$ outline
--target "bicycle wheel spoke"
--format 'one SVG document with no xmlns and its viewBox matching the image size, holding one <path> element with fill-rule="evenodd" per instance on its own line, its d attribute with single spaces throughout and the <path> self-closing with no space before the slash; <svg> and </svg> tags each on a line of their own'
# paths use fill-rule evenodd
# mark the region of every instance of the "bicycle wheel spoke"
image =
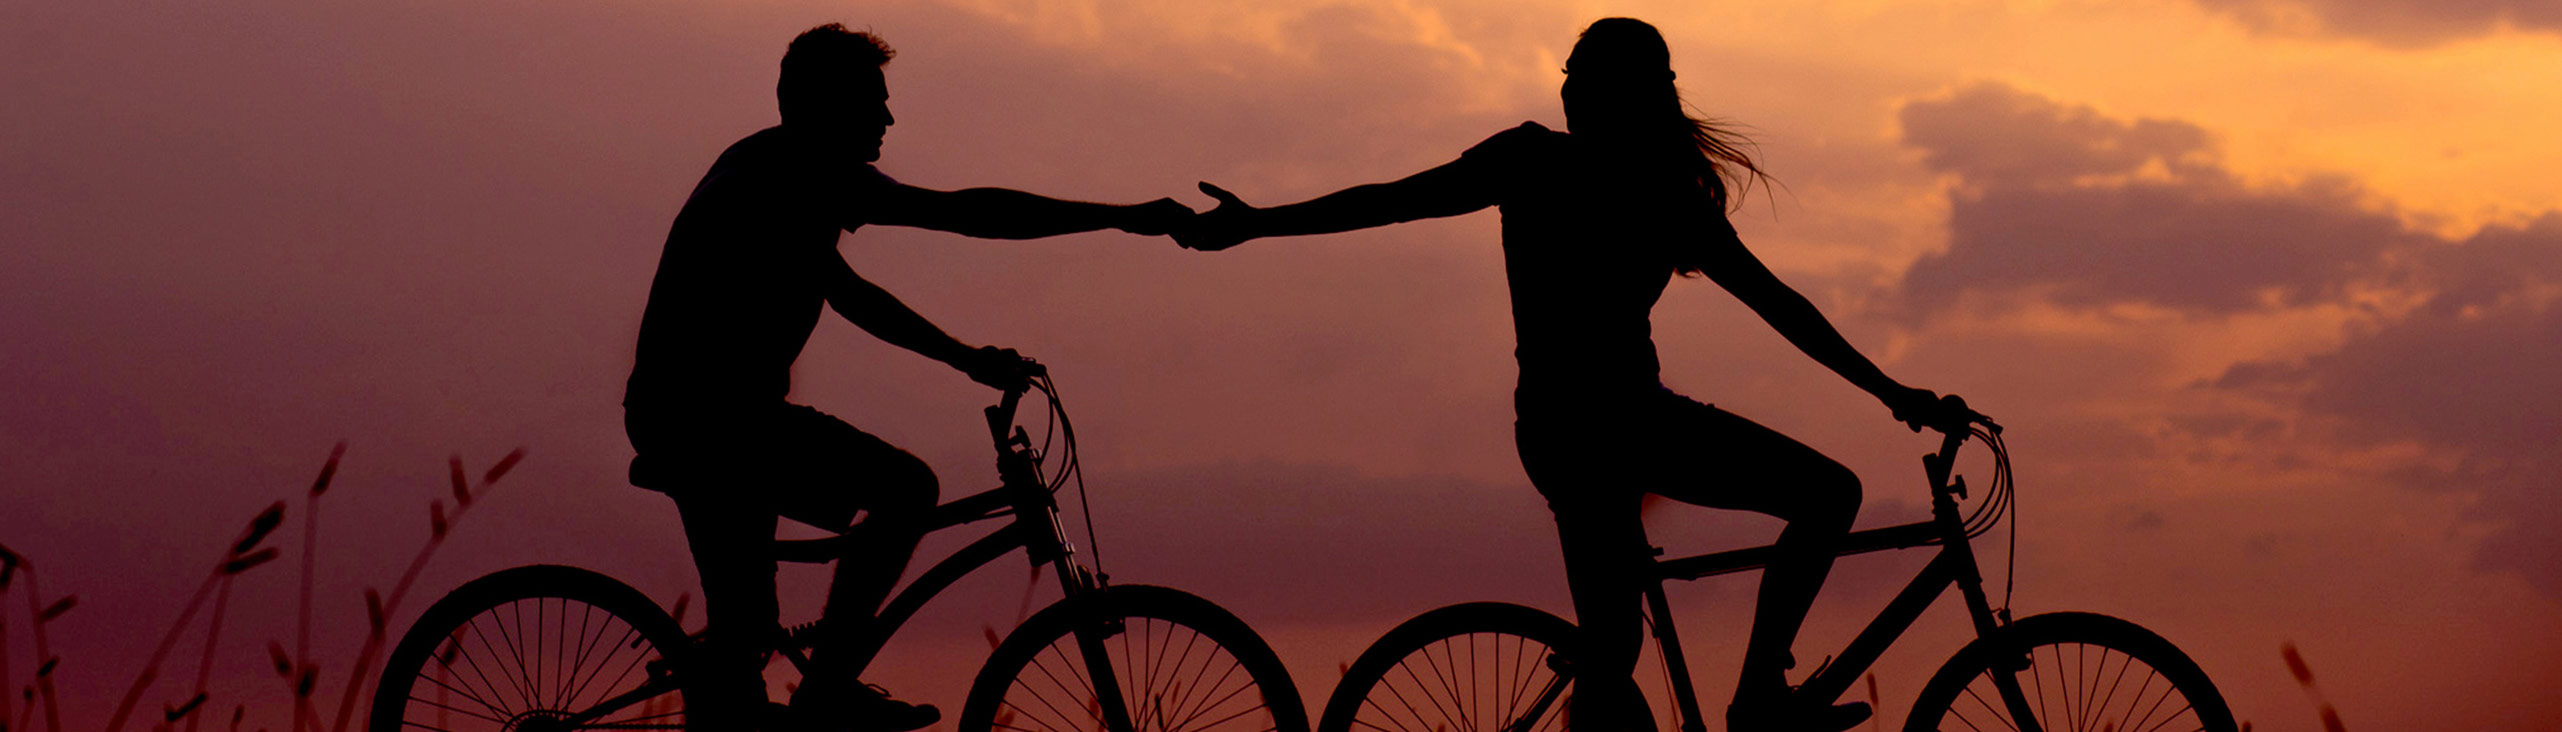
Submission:
<svg viewBox="0 0 2562 732">
<path fill-rule="evenodd" d="M 1963 690 L 1975 702 L 1993 715 L 1993 719 L 2001 722 L 2008 728 L 2015 732 L 2019 730 L 2018 726 L 2010 720 L 2011 715 L 2000 706 L 1985 699 L 1974 690 L 1971 685 Z M 1992 679 L 1988 670 L 1982 677 L 1988 680 Z"/>
<path fill-rule="evenodd" d="M 1232 659 L 1229 666 L 1204 692 L 1197 683 L 1185 692 L 1187 697 L 1208 700 L 1221 689 L 1225 688 L 1226 682 L 1243 666 Z M 1195 711 L 1182 715 L 1177 727 L 1188 726 L 1190 722 L 1216 708 L 1228 699 L 1245 690 L 1253 688 L 1252 684 L 1240 685 L 1236 691 L 1203 704 Z M 1189 708 L 1177 705 L 1178 711 Z M 1209 664 L 1205 663 L 1203 667 L 1205 672 Z"/>
<path fill-rule="evenodd" d="M 1436 714 L 1443 720 L 1454 723 L 1458 722 L 1450 711 L 1442 705 L 1440 698 L 1434 694 L 1432 686 L 1424 683 L 1420 677 L 1414 673 L 1411 663 L 1400 663 L 1398 669 L 1405 672 L 1408 679 L 1412 681 L 1420 696 L 1424 697 L 1432 706 Z M 1435 674 L 1436 679 L 1440 678 L 1437 665 L 1432 665 L 1427 651 L 1417 654 L 1424 656 L 1425 662 Z"/>
<path fill-rule="evenodd" d="M 511 716 L 513 712 L 500 707 L 489 699 L 475 692 L 446 683 L 439 677 L 428 677 L 431 681 L 446 690 L 464 697 L 489 709 L 492 713 L 504 716 Z M 443 669 L 454 670 L 442 654 L 430 658 Z M 455 655 L 462 655 L 463 651 L 457 646 Z"/>
<path fill-rule="evenodd" d="M 2141 705 L 2151 687 L 2151 682 L 2158 677 L 2158 673 L 2148 668 L 2147 678 L 2140 685 L 2136 695 L 2124 714 L 2121 715 L 2116 727 L 2121 730 L 2128 729 L 2130 721 L 2137 707 Z"/>
<path fill-rule="evenodd" d="M 2183 703 L 2180 709 L 2169 714 L 2161 723 L 2145 728 L 2144 732 L 2156 732 L 2160 727 L 2165 726 L 2179 718 L 2180 715 L 2187 712 L 2192 708 L 2189 704 Z"/>
<path fill-rule="evenodd" d="M 504 724 L 506 720 L 501 718 L 491 716 L 471 710 L 448 705 L 429 699 L 421 698 L 413 695 L 408 698 L 414 702 L 428 705 L 440 709 L 449 711 L 467 716 L 497 723 Z"/>
<path fill-rule="evenodd" d="M 1916 701 L 1913 726 L 1976 732 L 2016 732 L 2034 722 L 2051 732 L 2238 732 L 2238 726 L 2212 683 L 2191 660 L 2152 632 L 2118 619 L 2087 613 L 2056 613 L 2023 618 L 1957 656 L 1941 668 Z M 2004 730 L 1985 722 L 1988 717 L 2007 726 Z"/>
<path fill-rule="evenodd" d="M 1235 690 L 1229 692 L 1214 702 L 1204 707 L 1204 714 L 1209 709 L 1214 709 L 1248 690 L 1254 688 L 1251 686 L 1240 686 Z M 1189 727 L 1191 718 L 1182 720 L 1175 726 L 1168 729 L 1181 729 Z M 1263 705 L 1259 704 L 1255 707 L 1261 709 Z M 1212 724 L 1203 726 L 1216 726 Z"/>
<path fill-rule="evenodd" d="M 1198 644 L 1201 635 L 1195 632 L 1184 639 L 1184 643 L 1168 671 L 1168 679 L 1180 682 L 1168 690 L 1168 706 L 1173 709 L 1178 717 L 1182 716 L 1189 703 L 1204 696 L 1198 691 L 1199 675 L 1207 672 L 1210 659 L 1205 658 L 1201 670 L 1188 680 L 1184 678 L 1183 671 L 1188 667 L 1192 652 Z M 1169 648 L 1175 627 L 1169 624 Z"/>
<path fill-rule="evenodd" d="M 439 679 L 432 677 L 425 677 L 432 683 L 444 690 L 460 695 L 486 709 L 492 714 L 502 719 L 506 717 L 513 716 L 512 712 L 495 707 L 479 697 L 454 687 Z M 455 709 L 459 712 L 463 710 Z"/>
<path fill-rule="evenodd" d="M 1068 695 L 1067 701 L 1073 706 L 1083 710 L 1099 725 L 1106 724 L 1096 707 L 1079 701 L 1091 701 L 1095 694 L 1092 685 L 1088 684 L 1072 687 L 1065 684 L 1036 656 L 1033 663 L 1046 678 Z M 1057 710 L 1043 694 L 1023 683 L 1023 679 L 1019 676 L 1015 682 L 1034 695 L 1035 700 L 1050 708 L 1072 727 L 1073 716 Z M 1071 671 L 1076 667 L 1073 659 L 1064 659 L 1065 653 L 1057 653 L 1063 657 L 1063 662 Z M 1048 650 L 1058 652 L 1055 644 Z"/>
</svg>

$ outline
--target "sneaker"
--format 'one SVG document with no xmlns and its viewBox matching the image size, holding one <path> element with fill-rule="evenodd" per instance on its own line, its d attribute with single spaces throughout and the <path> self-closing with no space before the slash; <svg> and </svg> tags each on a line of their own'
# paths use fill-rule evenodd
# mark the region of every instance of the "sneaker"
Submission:
<svg viewBox="0 0 2562 732">
<path fill-rule="evenodd" d="M 1739 701 L 1727 709 L 1727 727 L 1730 732 L 1843 732 L 1867 720 L 1874 712 L 1864 701 L 1817 707 L 1801 707 L 1791 703 L 1794 697 L 1782 697 L 1782 703 L 1751 703 Z"/>
<path fill-rule="evenodd" d="M 913 704 L 891 698 L 885 689 L 876 685 L 865 684 L 836 694 L 814 693 L 808 686 L 794 694 L 792 703 L 784 708 L 783 718 L 767 726 L 776 732 L 817 732 L 821 730 L 853 730 L 859 732 L 907 732 L 930 726 L 941 719 L 939 709 L 929 704 Z"/>
</svg>

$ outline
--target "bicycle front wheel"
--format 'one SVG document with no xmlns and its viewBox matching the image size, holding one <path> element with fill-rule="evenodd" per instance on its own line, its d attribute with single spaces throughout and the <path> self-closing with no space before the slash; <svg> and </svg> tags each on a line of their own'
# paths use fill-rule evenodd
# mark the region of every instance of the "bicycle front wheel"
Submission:
<svg viewBox="0 0 2562 732">
<path fill-rule="evenodd" d="M 958 722 L 958 732 L 1306 732 L 1307 721 L 1303 704 L 1285 668 L 1265 642 L 1238 618 L 1204 599 L 1170 588 L 1133 585 L 1104 588 L 1059 602 L 1032 616 L 1003 641 L 975 680 Z"/>
<path fill-rule="evenodd" d="M 1574 677 L 1562 653 L 1574 631 L 1572 624 L 1548 613 L 1517 604 L 1482 602 L 1449 606 L 1428 612 L 1395 627 L 1365 651 L 1350 666 L 1325 707 L 1317 732 L 1550 732 L 1564 729 L 1564 711 Z"/>
<path fill-rule="evenodd" d="M 2234 732 L 2236 725 L 2228 706 L 2201 668 L 2169 642 L 2132 622 L 2090 613 L 2050 613 L 2023 618 L 1965 647 L 1939 670 L 1925 686 L 1905 724 L 1905 732 L 1942 732 L 2039 729 L 2049 732 Z"/>
<path fill-rule="evenodd" d="M 571 566 L 537 565 L 500 571 L 463 585 L 428 608 L 394 648 L 376 690 L 367 729 L 371 732 L 426 730 L 449 732 L 545 730 L 681 730 L 686 724 L 683 699 L 666 656 L 687 647 L 689 641 L 677 623 L 639 591 L 604 575 Z"/>
</svg>

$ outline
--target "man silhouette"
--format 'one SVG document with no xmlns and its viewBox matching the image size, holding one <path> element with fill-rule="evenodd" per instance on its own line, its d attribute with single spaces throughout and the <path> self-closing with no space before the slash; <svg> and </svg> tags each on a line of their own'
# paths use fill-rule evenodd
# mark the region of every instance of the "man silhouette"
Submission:
<svg viewBox="0 0 2562 732">
<path fill-rule="evenodd" d="M 821 302 L 881 340 L 943 362 L 994 388 L 1016 387 L 1027 378 L 1023 359 L 1006 349 L 966 346 L 855 272 L 834 249 L 840 233 L 868 224 L 914 226 L 984 238 L 1025 239 L 1110 228 L 1159 235 L 1192 213 L 1170 199 L 1126 206 L 1073 202 L 991 187 L 945 192 L 900 184 L 872 167 L 891 123 L 884 67 L 895 53 L 875 36 L 828 23 L 800 34 L 787 47 L 776 92 L 783 122 L 730 145 L 702 178 L 676 218 L 652 284 L 625 399 L 627 432 L 638 454 L 633 481 L 665 492 L 675 500 L 703 585 L 709 624 L 687 700 L 696 729 L 809 729 L 823 726 L 893 732 L 924 727 L 940 718 L 934 707 L 901 702 L 855 678 L 860 670 L 832 650 L 835 634 L 821 629 L 810 668 L 787 708 L 767 704 L 762 673 L 778 618 L 772 545 L 778 516 L 831 530 L 845 530 L 858 512 L 866 514 L 861 546 L 839 563 L 823 614 L 825 628 L 872 616 L 902 573 L 921 533 L 916 522 L 939 498 L 933 472 L 917 458 L 827 414 L 788 402 L 791 368 L 817 322 Z"/>
</svg>

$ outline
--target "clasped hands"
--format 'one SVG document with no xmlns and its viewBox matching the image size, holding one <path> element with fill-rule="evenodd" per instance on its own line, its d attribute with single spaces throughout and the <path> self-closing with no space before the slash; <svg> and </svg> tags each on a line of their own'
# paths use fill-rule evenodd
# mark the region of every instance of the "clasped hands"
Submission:
<svg viewBox="0 0 2562 732">
<path fill-rule="evenodd" d="M 1202 191 L 1217 201 L 1218 205 L 1207 212 L 1197 212 L 1171 198 L 1163 198 L 1129 207 L 1128 220 L 1116 228 L 1135 234 L 1148 236 L 1167 235 L 1184 248 L 1203 251 L 1215 251 L 1227 249 L 1257 236 L 1248 224 L 1252 214 L 1259 210 L 1217 186 L 1205 182 L 1198 185 Z"/>
</svg>

